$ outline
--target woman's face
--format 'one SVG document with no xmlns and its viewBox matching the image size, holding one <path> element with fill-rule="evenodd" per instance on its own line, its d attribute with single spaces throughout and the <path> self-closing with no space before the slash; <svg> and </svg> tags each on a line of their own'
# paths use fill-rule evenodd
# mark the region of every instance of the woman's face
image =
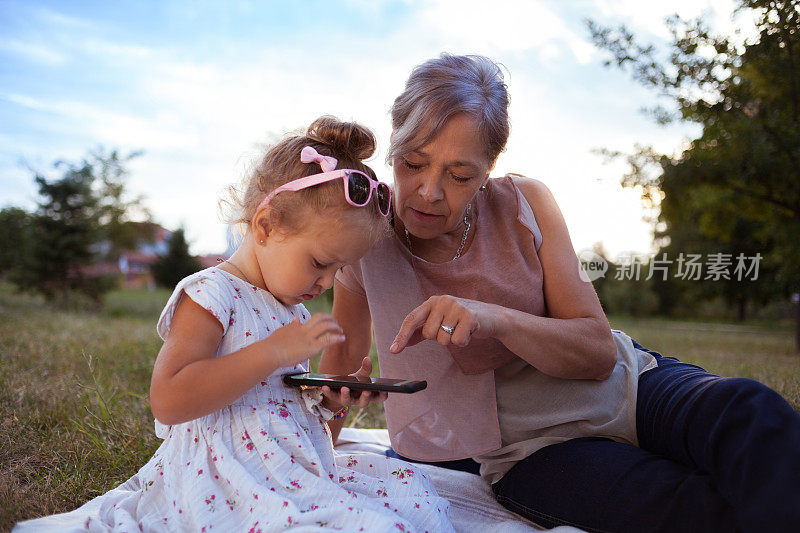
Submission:
<svg viewBox="0 0 800 533">
<path fill-rule="evenodd" d="M 421 239 L 432 239 L 447 233 L 462 231 L 462 223 L 467 205 L 482 185 L 486 182 L 490 168 L 474 119 L 462 113 L 451 118 L 437 136 L 428 144 L 410 153 L 393 159 L 395 199 L 395 214 L 401 219 L 409 233 Z"/>
</svg>

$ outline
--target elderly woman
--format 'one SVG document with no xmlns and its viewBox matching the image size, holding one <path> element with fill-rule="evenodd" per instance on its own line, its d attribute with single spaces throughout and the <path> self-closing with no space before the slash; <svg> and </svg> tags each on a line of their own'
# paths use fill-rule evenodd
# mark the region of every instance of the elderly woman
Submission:
<svg viewBox="0 0 800 533">
<path fill-rule="evenodd" d="M 382 375 L 429 381 L 427 390 L 413 395 L 391 395 L 385 404 L 388 429 L 395 454 L 408 459 L 477 472 L 490 484 L 500 504 L 547 527 L 566 524 L 593 531 L 800 530 L 800 417 L 778 394 L 753 380 L 716 377 L 697 367 L 645 349 L 620 332 L 612 332 L 591 284 L 580 279 L 580 267 L 558 205 L 544 183 L 513 174 L 490 180 L 489 174 L 509 135 L 508 96 L 500 68 L 484 57 L 442 55 L 415 68 L 392 109 L 392 135 L 388 158 L 394 170 L 393 233 L 380 240 L 359 263 L 342 269 L 335 280 L 333 312 L 348 340 L 324 352 L 321 371 L 351 374 L 371 347 L 373 328 Z"/>
</svg>

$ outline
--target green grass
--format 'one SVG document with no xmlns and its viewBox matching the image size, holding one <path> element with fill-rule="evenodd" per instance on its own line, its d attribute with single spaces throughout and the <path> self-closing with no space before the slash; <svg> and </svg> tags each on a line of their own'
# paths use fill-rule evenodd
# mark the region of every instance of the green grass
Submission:
<svg viewBox="0 0 800 533">
<path fill-rule="evenodd" d="M 0 531 L 8 530 L 18 520 L 70 510 L 123 482 L 140 468 L 158 447 L 147 397 L 152 366 L 161 343 L 155 331 L 155 322 L 171 291 L 117 291 L 109 294 L 102 312 L 64 311 L 49 307 L 39 298 L 13 293 L 7 285 L 0 284 L 0 473 Z M 784 395 L 796 408 L 800 407 L 800 356 L 794 352 L 792 329 L 774 326 L 734 326 L 649 319 L 645 320 L 611 317 L 612 326 L 625 330 L 644 345 L 701 365 L 721 375 L 747 376 L 760 380 Z M 348 424 L 358 427 L 386 427 L 382 407 L 376 404 L 348 418 Z M 309 304 L 311 312 L 327 311 L 327 303 L 323 299 Z M 371 354 L 377 370 L 374 348 Z"/>
<path fill-rule="evenodd" d="M 690 322 L 653 318 L 639 319 L 611 316 L 609 320 L 613 328 L 621 329 L 644 346 L 665 355 L 674 356 L 682 361 L 698 365 L 713 373 L 724 376 L 746 377 L 758 380 L 780 393 L 795 409 L 800 411 L 800 355 L 797 351 L 792 325 L 736 324 Z"/>
</svg>

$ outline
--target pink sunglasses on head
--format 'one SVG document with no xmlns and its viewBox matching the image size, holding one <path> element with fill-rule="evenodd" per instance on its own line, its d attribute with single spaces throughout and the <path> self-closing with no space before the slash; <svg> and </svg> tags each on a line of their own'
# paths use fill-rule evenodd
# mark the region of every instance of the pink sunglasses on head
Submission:
<svg viewBox="0 0 800 533">
<path fill-rule="evenodd" d="M 371 200 L 373 190 L 375 190 L 378 209 L 382 216 L 388 216 L 391 203 L 391 190 L 387 184 L 375 180 L 359 170 L 345 169 L 334 170 L 338 162 L 334 157 L 320 155 L 313 147 L 307 146 L 301 152 L 301 161 L 305 163 L 318 162 L 324 172 L 301 178 L 291 181 L 273 190 L 261 203 L 258 208 L 265 206 L 279 193 L 285 191 L 297 191 L 340 178 L 343 180 L 345 198 L 348 203 L 356 207 L 363 207 Z"/>
</svg>

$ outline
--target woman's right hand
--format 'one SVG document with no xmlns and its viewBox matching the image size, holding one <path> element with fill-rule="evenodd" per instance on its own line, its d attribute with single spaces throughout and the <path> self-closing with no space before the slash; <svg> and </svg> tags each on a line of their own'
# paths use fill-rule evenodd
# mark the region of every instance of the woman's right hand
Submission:
<svg viewBox="0 0 800 533">
<path fill-rule="evenodd" d="M 327 347 L 343 342 L 345 338 L 343 331 L 332 315 L 324 313 L 320 313 L 311 316 L 305 323 L 301 323 L 298 316 L 288 324 L 276 330 L 269 337 L 259 342 L 267 343 L 278 367 L 288 367 L 308 359 Z"/>
</svg>

